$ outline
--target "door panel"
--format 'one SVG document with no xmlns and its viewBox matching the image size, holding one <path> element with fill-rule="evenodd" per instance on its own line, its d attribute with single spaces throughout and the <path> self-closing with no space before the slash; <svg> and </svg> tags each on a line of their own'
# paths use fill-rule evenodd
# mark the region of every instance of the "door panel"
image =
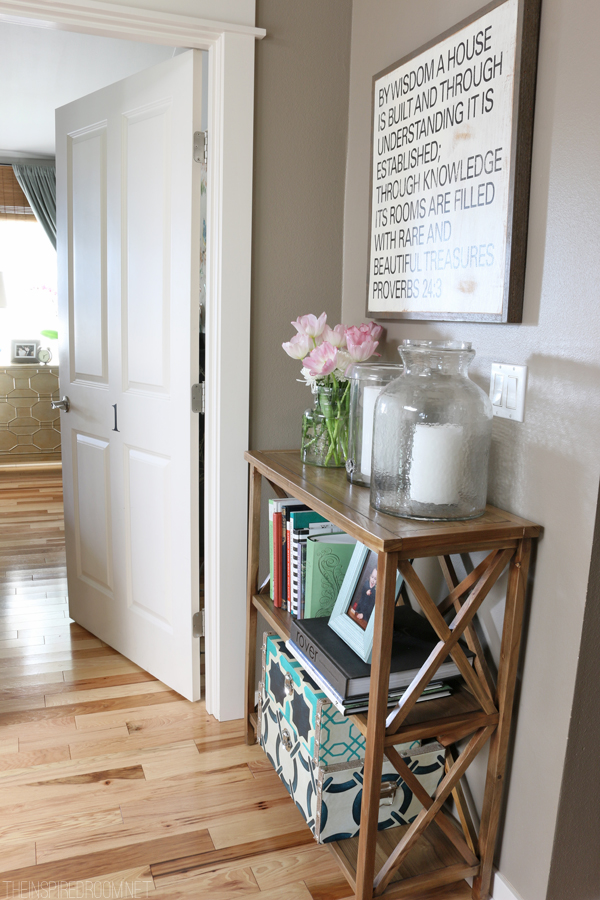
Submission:
<svg viewBox="0 0 600 900">
<path fill-rule="evenodd" d="M 123 258 L 126 262 L 126 296 L 123 303 L 126 349 L 125 387 L 168 393 L 169 363 L 170 240 L 171 230 L 169 196 L 170 190 L 169 132 L 171 120 L 171 102 L 165 102 L 128 113 L 123 120 L 125 158 L 123 192 L 124 235 Z"/>
<path fill-rule="evenodd" d="M 75 377 L 80 380 L 108 383 L 106 276 L 106 125 L 83 130 L 68 139 L 68 190 L 70 198 L 70 257 L 72 261 L 72 306 L 73 332 L 71 342 Z"/>
<path fill-rule="evenodd" d="M 159 627 L 172 631 L 172 618 L 170 516 L 171 499 L 170 459 L 131 448 L 127 448 L 125 485 L 127 543 L 129 547 L 128 558 L 128 601 L 133 610 L 151 618 Z"/>
<path fill-rule="evenodd" d="M 191 386 L 198 378 L 200 231 L 200 165 L 193 162 L 193 133 L 200 129 L 201 53 L 189 51 L 57 110 L 57 192 L 60 330 L 61 344 L 61 393 L 71 397 L 71 412 L 61 414 L 64 439 L 63 471 L 70 614 L 76 621 L 190 700 L 200 697 L 200 641 L 193 637 L 192 615 L 199 610 L 198 418 L 190 407 Z"/>
<path fill-rule="evenodd" d="M 109 442 L 98 438 L 74 432 L 73 437 L 75 443 L 74 466 L 75 503 L 77 518 L 77 527 L 75 533 L 77 552 L 77 575 L 90 585 L 104 591 L 112 592 L 112 552 Z"/>
</svg>

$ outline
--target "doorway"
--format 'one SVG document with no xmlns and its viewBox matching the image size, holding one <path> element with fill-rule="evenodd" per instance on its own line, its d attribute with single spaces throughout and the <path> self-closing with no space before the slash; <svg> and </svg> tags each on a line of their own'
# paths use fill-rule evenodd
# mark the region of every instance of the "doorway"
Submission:
<svg viewBox="0 0 600 900">
<path fill-rule="evenodd" d="M 54 27 L 194 47 L 209 50 L 209 120 L 210 146 L 215 188 L 208 196 L 209 237 L 207 334 L 206 497 L 206 521 L 211 523 L 206 535 L 207 709 L 220 719 L 239 717 L 243 704 L 243 650 L 244 630 L 243 603 L 245 576 L 245 516 L 231 517 L 230 510 L 245 506 L 247 473 L 242 454 L 247 444 L 248 412 L 249 325 L 254 41 L 265 34 L 247 23 L 224 24 L 218 20 L 223 7 L 215 0 L 209 0 L 204 9 L 214 20 L 147 10 L 110 11 L 90 4 L 62 4 L 56 7 L 41 0 L 31 0 L 27 11 Z M 12 2 L 0 2 L 0 14 L 5 20 L 15 11 Z M 235 372 L 227 363 L 235 358 Z"/>
</svg>

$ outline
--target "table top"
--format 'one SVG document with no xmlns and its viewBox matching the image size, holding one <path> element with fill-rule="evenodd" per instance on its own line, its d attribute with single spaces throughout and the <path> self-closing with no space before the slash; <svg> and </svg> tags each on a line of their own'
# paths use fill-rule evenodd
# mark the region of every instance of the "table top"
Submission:
<svg viewBox="0 0 600 900">
<path fill-rule="evenodd" d="M 510 546 L 523 538 L 536 538 L 542 533 L 541 526 L 505 511 L 488 505 L 483 515 L 474 519 L 455 521 L 425 521 L 400 518 L 379 512 L 370 506 L 368 488 L 352 484 L 347 480 L 345 470 L 311 466 L 302 464 L 299 450 L 285 451 L 246 451 L 245 457 L 261 474 L 292 496 L 305 502 L 316 511 L 376 552 L 398 552 L 401 558 L 410 558 L 473 550 L 480 546 L 482 550 Z"/>
</svg>

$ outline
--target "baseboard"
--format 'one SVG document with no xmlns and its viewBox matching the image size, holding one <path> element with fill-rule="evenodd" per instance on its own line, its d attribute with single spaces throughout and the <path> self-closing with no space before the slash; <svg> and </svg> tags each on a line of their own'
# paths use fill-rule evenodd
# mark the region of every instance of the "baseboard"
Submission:
<svg viewBox="0 0 600 900">
<path fill-rule="evenodd" d="M 499 872 L 495 870 L 492 887 L 492 900 L 523 900 L 513 887 Z"/>
</svg>

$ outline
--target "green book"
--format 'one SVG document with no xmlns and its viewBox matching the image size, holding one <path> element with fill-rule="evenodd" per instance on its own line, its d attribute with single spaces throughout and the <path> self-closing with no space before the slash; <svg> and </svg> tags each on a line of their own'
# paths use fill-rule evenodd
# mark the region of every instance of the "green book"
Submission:
<svg viewBox="0 0 600 900">
<path fill-rule="evenodd" d="M 312 618 L 330 616 L 334 606 L 357 542 L 347 534 L 328 534 L 308 538 L 306 546 L 306 568 L 304 618 Z"/>
</svg>

